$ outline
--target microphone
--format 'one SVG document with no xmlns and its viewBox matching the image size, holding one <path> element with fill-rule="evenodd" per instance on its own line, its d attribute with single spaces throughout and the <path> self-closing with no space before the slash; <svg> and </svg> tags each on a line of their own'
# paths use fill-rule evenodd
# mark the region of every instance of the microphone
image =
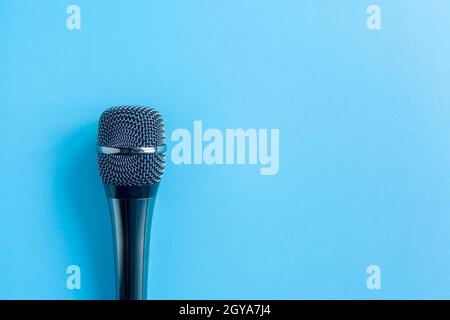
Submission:
<svg viewBox="0 0 450 320">
<path fill-rule="evenodd" d="M 106 194 L 113 228 L 116 280 L 116 295 L 119 300 L 144 300 L 147 292 L 148 256 L 151 225 L 155 200 L 161 178 L 164 172 L 166 147 L 165 142 L 163 120 L 159 112 L 150 107 L 136 106 L 116 106 L 103 111 L 99 121 L 97 148 L 99 170 Z"/>
</svg>

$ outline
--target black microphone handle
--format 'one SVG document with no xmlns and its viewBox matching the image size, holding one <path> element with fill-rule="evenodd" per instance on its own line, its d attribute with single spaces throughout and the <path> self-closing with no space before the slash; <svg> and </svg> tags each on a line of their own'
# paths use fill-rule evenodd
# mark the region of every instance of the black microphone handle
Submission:
<svg viewBox="0 0 450 320">
<path fill-rule="evenodd" d="M 113 229 L 115 260 L 116 284 L 116 295 L 119 300 L 142 300 L 146 298 L 147 290 L 148 260 L 150 235 L 153 212 L 157 190 L 160 183 L 152 185 L 127 187 L 109 185 L 105 184 L 105 189 L 107 196 Z"/>
</svg>

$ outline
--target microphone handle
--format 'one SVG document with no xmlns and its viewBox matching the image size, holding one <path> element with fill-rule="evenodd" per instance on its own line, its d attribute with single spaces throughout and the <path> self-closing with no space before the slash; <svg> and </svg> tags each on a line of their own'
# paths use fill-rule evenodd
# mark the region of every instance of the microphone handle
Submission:
<svg viewBox="0 0 450 320">
<path fill-rule="evenodd" d="M 147 289 L 149 245 L 151 226 L 156 194 L 158 185 L 154 185 L 149 188 L 150 192 L 140 190 L 136 193 L 134 189 L 130 193 L 130 189 L 124 191 L 125 187 L 116 187 L 105 184 L 113 229 L 115 259 L 116 281 L 116 295 L 119 300 L 142 300 L 146 299 Z"/>
</svg>

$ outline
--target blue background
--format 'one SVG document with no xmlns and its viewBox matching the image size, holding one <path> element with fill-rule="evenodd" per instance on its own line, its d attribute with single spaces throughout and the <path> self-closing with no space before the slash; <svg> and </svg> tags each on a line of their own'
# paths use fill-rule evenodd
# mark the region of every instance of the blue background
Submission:
<svg viewBox="0 0 450 320">
<path fill-rule="evenodd" d="M 424 1 L 255 1 L 196 0 L 192 1 L 73 1 L 81 7 L 81 30 L 70 31 L 66 27 L 68 1 L 0 1 L 0 177 L 1 213 L 0 236 L 0 299 L 110 299 L 114 297 L 114 272 L 111 223 L 97 170 L 95 149 L 97 120 L 101 112 L 111 105 L 134 104 L 154 105 L 164 116 L 168 135 L 176 128 L 192 129 L 194 120 L 203 120 L 203 128 L 280 128 L 280 170 L 277 176 L 259 176 L 259 166 L 174 165 L 169 161 L 157 200 L 152 232 L 149 299 L 267 298 L 272 299 L 337 298 L 450 298 L 450 92 L 450 2 L 442 0 Z M 367 7 L 374 2 L 382 9 L 382 30 L 376 31 L 366 29 Z M 66 289 L 66 267 L 72 264 L 80 265 L 82 273 L 81 291 Z M 366 268 L 373 263 L 382 269 L 382 290 L 366 289 Z"/>
</svg>

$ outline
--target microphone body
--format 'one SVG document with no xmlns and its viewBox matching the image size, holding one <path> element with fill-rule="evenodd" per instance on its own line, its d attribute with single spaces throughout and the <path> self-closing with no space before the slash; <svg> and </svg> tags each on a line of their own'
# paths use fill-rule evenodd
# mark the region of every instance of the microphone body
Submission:
<svg viewBox="0 0 450 320">
<path fill-rule="evenodd" d="M 104 184 L 113 228 L 113 239 L 115 255 L 116 281 L 116 295 L 119 300 L 146 300 L 147 292 L 149 246 L 153 212 L 156 194 L 160 183 L 141 187 L 120 187 Z"/>
<path fill-rule="evenodd" d="M 141 106 L 117 106 L 105 110 L 100 117 L 98 130 L 97 147 L 99 171 L 104 185 L 112 223 L 115 255 L 116 285 L 117 298 L 121 300 L 141 300 L 146 298 L 150 233 L 154 206 L 159 184 L 165 168 L 165 154 L 166 148 L 164 134 L 164 126 L 161 114 L 152 108 Z"/>
</svg>

